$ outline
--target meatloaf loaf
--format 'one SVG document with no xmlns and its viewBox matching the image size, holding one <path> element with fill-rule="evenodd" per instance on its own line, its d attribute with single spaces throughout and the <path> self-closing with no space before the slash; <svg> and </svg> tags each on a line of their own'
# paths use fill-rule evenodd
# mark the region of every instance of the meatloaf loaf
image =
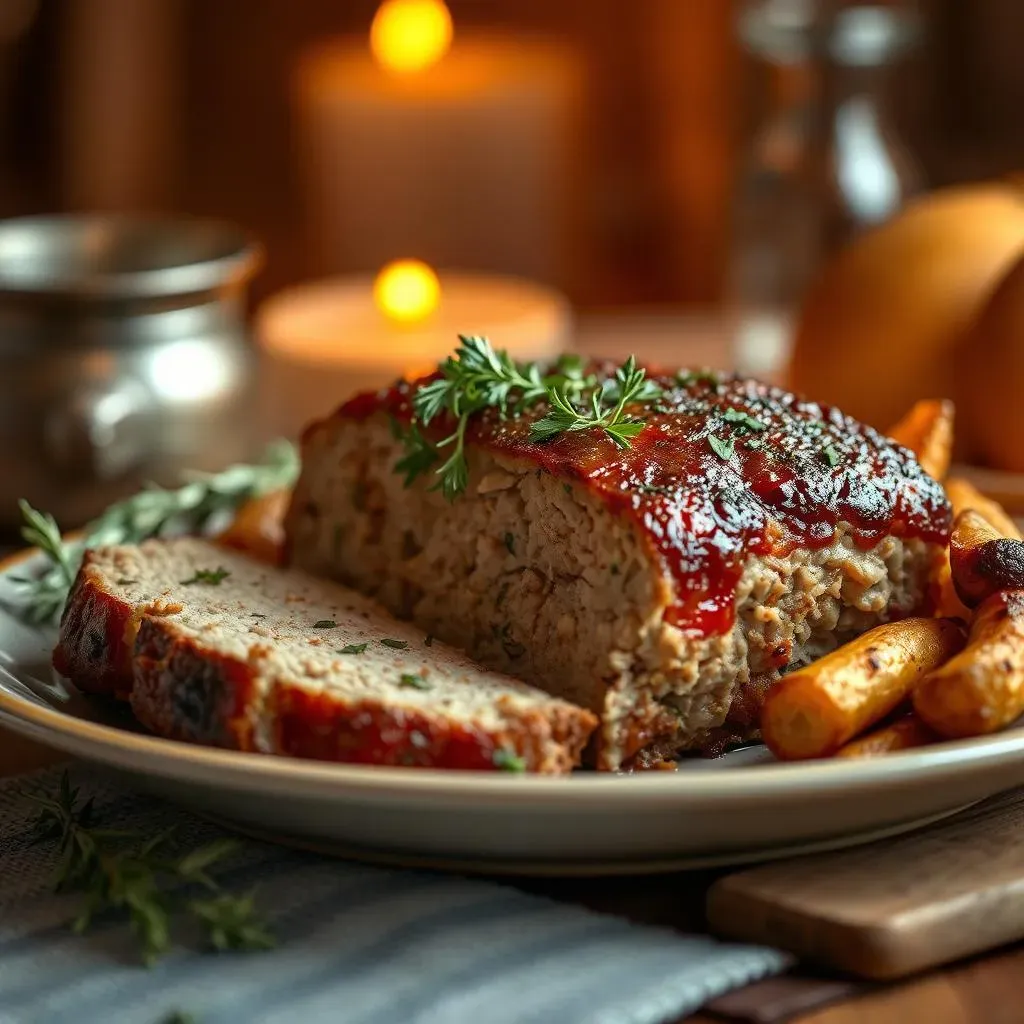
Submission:
<svg viewBox="0 0 1024 1024">
<path fill-rule="evenodd" d="M 715 747 L 724 739 L 754 737 L 761 694 L 781 673 L 803 665 L 876 624 L 926 608 L 930 576 L 950 533 L 950 509 L 941 486 L 922 472 L 912 453 L 838 411 L 755 381 L 682 372 L 649 375 L 661 395 L 632 409 L 640 433 L 620 444 L 601 428 L 573 429 L 540 440 L 530 426 L 550 410 L 544 400 L 481 410 L 465 423 L 467 487 L 450 501 L 432 485 L 433 470 L 409 482 L 397 469 L 419 392 L 438 375 L 355 397 L 303 434 L 301 474 L 286 521 L 287 558 L 297 567 L 349 584 L 482 661 L 589 709 L 601 717 L 593 760 L 602 769 L 618 769 L 640 758 Z M 423 432 L 436 443 L 454 429 L 447 413 Z M 616 368 L 602 363 L 587 367 L 599 387 L 608 387 Z"/>
<path fill-rule="evenodd" d="M 158 735 L 215 746 L 333 761 L 452 768 L 566 772 L 575 764 L 597 720 L 591 714 L 500 674 L 484 671 L 460 653 L 395 620 L 366 597 L 324 581 L 267 566 L 200 540 L 184 539 L 88 551 L 63 615 L 54 666 L 87 692 L 128 695 L 136 718 Z"/>
</svg>

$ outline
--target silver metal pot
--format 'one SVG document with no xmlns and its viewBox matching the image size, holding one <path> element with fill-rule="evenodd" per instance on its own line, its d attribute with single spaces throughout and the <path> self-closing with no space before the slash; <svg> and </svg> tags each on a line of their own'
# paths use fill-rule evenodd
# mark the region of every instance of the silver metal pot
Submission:
<svg viewBox="0 0 1024 1024">
<path fill-rule="evenodd" d="M 19 496 L 54 514 L 63 526 L 79 524 L 145 482 L 171 483 L 186 468 L 214 470 L 252 456 L 254 363 L 244 321 L 245 289 L 262 260 L 262 249 L 237 227 L 217 221 L 150 217 L 56 216 L 0 221 L 0 526 L 9 528 L 17 522 Z"/>
</svg>

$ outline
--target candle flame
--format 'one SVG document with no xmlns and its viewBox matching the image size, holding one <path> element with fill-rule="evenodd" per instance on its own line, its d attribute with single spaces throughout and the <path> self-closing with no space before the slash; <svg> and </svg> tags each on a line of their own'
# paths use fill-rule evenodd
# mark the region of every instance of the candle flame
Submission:
<svg viewBox="0 0 1024 1024">
<path fill-rule="evenodd" d="M 375 59 L 388 70 L 400 74 L 408 74 L 422 71 L 439 61 L 450 48 L 453 33 L 452 18 L 443 0 L 384 0 L 377 11 L 371 27 L 370 46 Z"/>
<path fill-rule="evenodd" d="M 389 319 L 401 324 L 410 325 L 426 320 L 438 307 L 441 295 L 440 282 L 435 272 L 426 264 L 418 260 L 406 259 L 387 264 L 379 273 L 374 281 L 373 292 L 374 302 L 378 310 Z"/>
</svg>

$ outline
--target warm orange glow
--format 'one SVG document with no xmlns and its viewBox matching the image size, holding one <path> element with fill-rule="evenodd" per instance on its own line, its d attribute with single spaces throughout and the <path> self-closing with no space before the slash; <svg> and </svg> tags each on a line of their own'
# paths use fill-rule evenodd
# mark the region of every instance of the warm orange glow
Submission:
<svg viewBox="0 0 1024 1024">
<path fill-rule="evenodd" d="M 374 281 L 373 292 L 374 302 L 378 310 L 386 317 L 401 324 L 415 324 L 428 318 L 438 307 L 441 295 L 440 283 L 436 274 L 427 264 L 416 260 L 406 259 L 390 263 L 381 270 Z"/>
<path fill-rule="evenodd" d="M 452 20 L 443 0 L 384 0 L 377 12 L 372 23 L 370 38 L 371 51 L 378 62 L 390 71 L 401 74 L 415 73 L 431 66 L 441 59 L 450 48 L 453 32 Z"/>
</svg>

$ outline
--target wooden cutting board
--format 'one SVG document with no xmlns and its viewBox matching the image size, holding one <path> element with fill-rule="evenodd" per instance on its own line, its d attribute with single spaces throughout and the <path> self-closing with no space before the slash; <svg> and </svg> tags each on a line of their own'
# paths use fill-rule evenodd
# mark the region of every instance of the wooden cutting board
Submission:
<svg viewBox="0 0 1024 1024">
<path fill-rule="evenodd" d="M 995 797 L 925 830 L 843 851 L 788 860 L 746 870 L 719 879 L 708 891 L 707 912 L 711 929 L 727 937 L 773 945 L 793 952 L 802 958 L 868 978 L 889 980 L 1024 938 L 1024 789 Z"/>
</svg>

